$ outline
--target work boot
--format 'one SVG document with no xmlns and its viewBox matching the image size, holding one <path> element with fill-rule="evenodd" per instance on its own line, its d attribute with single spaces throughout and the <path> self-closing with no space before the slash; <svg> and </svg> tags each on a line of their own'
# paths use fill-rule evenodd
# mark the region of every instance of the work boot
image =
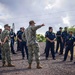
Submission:
<svg viewBox="0 0 75 75">
<path fill-rule="evenodd" d="M 7 67 L 16 67 L 14 65 L 10 64 L 8 64 Z"/>
<path fill-rule="evenodd" d="M 39 63 L 37 63 L 37 69 L 42 69 L 42 65 L 41 67 Z"/>
<path fill-rule="evenodd" d="M 28 69 L 31 69 L 31 64 L 29 64 Z"/>
</svg>

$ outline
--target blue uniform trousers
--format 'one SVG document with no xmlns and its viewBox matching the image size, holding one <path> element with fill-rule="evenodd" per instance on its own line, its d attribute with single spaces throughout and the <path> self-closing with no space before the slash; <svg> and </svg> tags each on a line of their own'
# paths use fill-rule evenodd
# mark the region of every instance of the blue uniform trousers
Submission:
<svg viewBox="0 0 75 75">
<path fill-rule="evenodd" d="M 25 53 L 26 51 L 27 60 L 28 58 L 28 49 L 26 45 L 26 43 L 27 42 L 24 41 L 20 42 L 20 47 L 23 59 L 25 57 Z M 24 50 L 25 48 L 25 52 Z"/>
<path fill-rule="evenodd" d="M 63 54 L 63 43 L 59 40 L 57 40 L 56 52 L 57 54 L 58 52 L 59 44 L 60 46 L 60 54 Z"/>
<path fill-rule="evenodd" d="M 67 46 L 65 51 L 64 58 L 64 62 L 67 58 L 69 50 L 71 55 L 70 60 L 73 60 L 73 46 Z"/>
<path fill-rule="evenodd" d="M 55 56 L 54 47 L 54 43 L 46 43 L 46 58 L 50 57 L 49 56 L 49 50 L 51 50 L 52 57 L 54 60 Z"/>
<path fill-rule="evenodd" d="M 11 52 L 14 54 L 15 53 L 14 48 L 14 39 L 11 39 Z"/>
</svg>

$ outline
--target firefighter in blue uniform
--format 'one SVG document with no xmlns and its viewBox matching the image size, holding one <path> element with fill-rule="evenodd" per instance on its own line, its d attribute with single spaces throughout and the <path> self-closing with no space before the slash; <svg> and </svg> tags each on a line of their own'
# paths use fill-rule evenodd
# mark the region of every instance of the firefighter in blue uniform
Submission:
<svg viewBox="0 0 75 75">
<path fill-rule="evenodd" d="M 65 27 L 63 32 L 62 33 L 63 44 L 63 48 L 64 50 L 65 43 L 67 38 L 69 34 L 68 35 L 67 27 Z M 62 53 L 63 53 L 63 52 L 62 51 Z"/>
<path fill-rule="evenodd" d="M 53 60 L 55 60 L 55 56 L 54 47 L 55 35 L 53 32 L 53 28 L 51 27 L 49 27 L 49 32 L 46 33 L 46 41 L 47 39 L 46 44 L 46 61 L 48 59 L 49 55 L 49 51 L 51 48 L 51 52 Z"/>
<path fill-rule="evenodd" d="M 13 31 L 13 29 L 11 29 L 9 36 L 10 34 L 10 40 L 11 42 L 10 47 L 11 45 L 11 50 L 12 54 L 16 54 L 14 50 L 14 40 L 15 42 L 14 37 L 15 39 L 16 35 Z"/>
<path fill-rule="evenodd" d="M 73 33 L 74 32 L 70 31 L 68 36 L 66 40 L 65 47 L 66 47 L 64 56 L 64 60 L 62 61 L 66 61 L 68 54 L 69 50 L 71 55 L 70 61 L 74 60 L 73 59 L 73 50 L 75 39 L 74 35 L 73 37 Z"/>
</svg>

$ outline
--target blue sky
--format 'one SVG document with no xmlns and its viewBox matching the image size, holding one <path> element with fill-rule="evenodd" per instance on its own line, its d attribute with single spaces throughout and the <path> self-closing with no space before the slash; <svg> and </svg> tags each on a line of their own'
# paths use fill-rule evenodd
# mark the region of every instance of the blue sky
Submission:
<svg viewBox="0 0 75 75">
<path fill-rule="evenodd" d="M 52 26 L 54 30 L 55 33 L 58 29 L 59 30 L 60 25 L 62 27 L 75 25 L 75 0 L 0 0 L 0 28 L 3 28 L 4 24 L 9 23 L 7 24 L 12 25 L 12 23 L 15 23 L 15 31 L 19 30 L 20 27 L 24 27 L 27 28 L 29 24 L 30 19 L 31 20 L 33 20 L 37 23 L 35 24 L 38 25 L 44 23 L 45 25 L 45 26 L 38 30 L 37 33 L 43 34 L 47 31 L 49 26 Z"/>
</svg>

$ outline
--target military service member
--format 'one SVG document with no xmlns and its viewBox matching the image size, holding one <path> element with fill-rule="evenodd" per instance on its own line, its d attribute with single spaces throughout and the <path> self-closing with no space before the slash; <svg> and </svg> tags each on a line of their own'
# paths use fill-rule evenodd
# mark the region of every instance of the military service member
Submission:
<svg viewBox="0 0 75 75">
<path fill-rule="evenodd" d="M 42 27 L 43 25 L 44 27 L 44 24 L 36 26 L 35 27 L 35 22 L 33 20 L 29 22 L 29 26 L 26 30 L 25 33 L 27 42 L 28 50 L 29 57 L 28 58 L 28 62 L 29 64 L 28 69 L 31 69 L 31 66 L 33 58 L 33 52 L 35 55 L 36 62 L 37 64 L 37 69 L 41 69 L 43 67 L 40 66 L 39 57 L 39 49 L 38 42 L 36 40 L 36 30 Z"/>
<path fill-rule="evenodd" d="M 5 57 L 7 61 L 8 66 L 7 64 L 7 67 L 13 67 L 15 66 L 11 64 L 10 49 L 9 44 L 9 37 L 10 25 L 9 27 L 7 23 L 5 26 L 4 24 L 4 30 L 1 35 L 1 39 L 2 45 L 1 43 L 2 56 L 2 63 L 3 65 L 1 66 L 6 66 L 5 64 L 6 62 L 5 61 Z"/>
</svg>

